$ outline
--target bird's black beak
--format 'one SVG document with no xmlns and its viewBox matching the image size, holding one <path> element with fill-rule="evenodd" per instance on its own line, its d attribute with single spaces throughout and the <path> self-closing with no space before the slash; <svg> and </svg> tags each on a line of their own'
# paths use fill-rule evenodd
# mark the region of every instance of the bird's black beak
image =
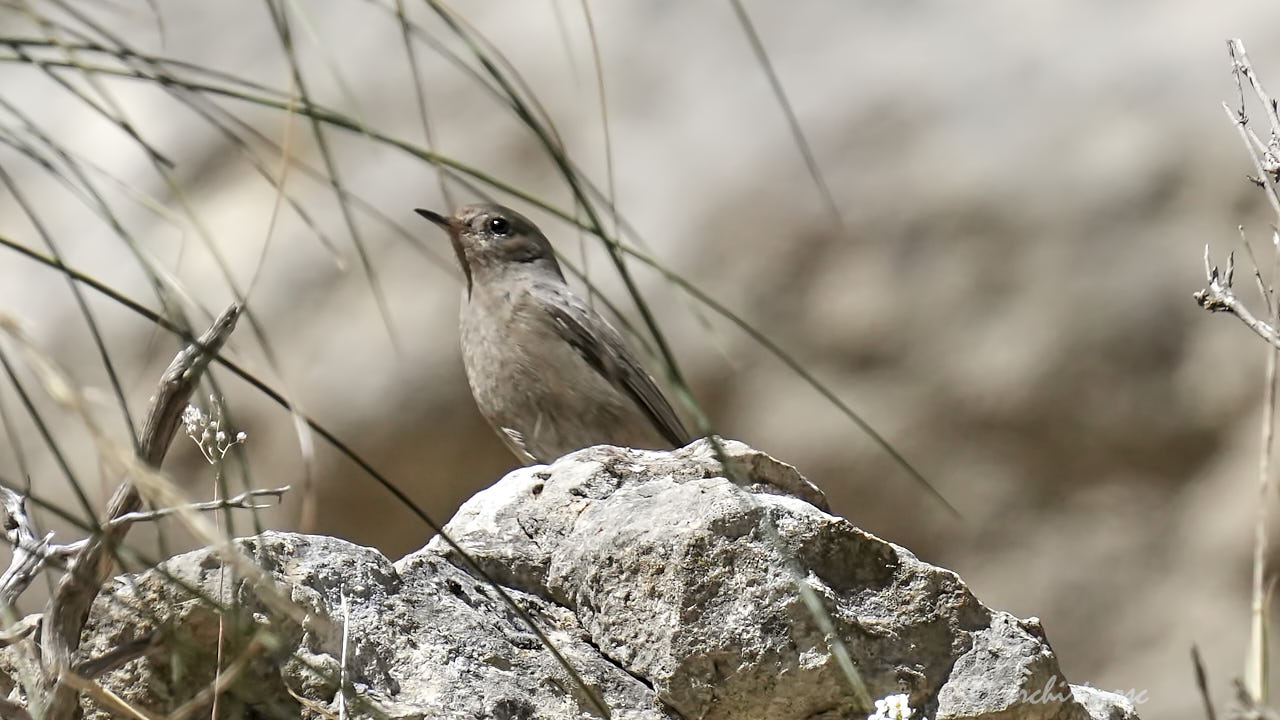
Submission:
<svg viewBox="0 0 1280 720">
<path fill-rule="evenodd" d="M 415 212 L 435 224 L 447 230 L 452 226 L 450 219 L 433 211 L 419 208 Z"/>
<path fill-rule="evenodd" d="M 472 274 L 459 235 L 459 225 L 452 219 L 430 210 L 418 208 L 414 211 L 429 221 L 445 230 L 449 236 L 467 283 L 467 292 L 469 298 L 472 287 Z"/>
</svg>

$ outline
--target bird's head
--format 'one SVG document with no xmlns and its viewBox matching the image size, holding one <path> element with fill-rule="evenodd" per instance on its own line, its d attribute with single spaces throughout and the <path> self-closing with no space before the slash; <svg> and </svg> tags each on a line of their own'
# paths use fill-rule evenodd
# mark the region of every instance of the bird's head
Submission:
<svg viewBox="0 0 1280 720">
<path fill-rule="evenodd" d="M 444 229 L 448 234 L 467 281 L 468 295 L 475 282 L 485 282 L 488 278 L 521 268 L 537 272 L 551 272 L 558 277 L 563 277 L 550 242 L 531 221 L 513 210 L 496 204 L 484 203 L 462 206 L 449 218 L 429 210 L 415 209 L 417 213 Z"/>
</svg>

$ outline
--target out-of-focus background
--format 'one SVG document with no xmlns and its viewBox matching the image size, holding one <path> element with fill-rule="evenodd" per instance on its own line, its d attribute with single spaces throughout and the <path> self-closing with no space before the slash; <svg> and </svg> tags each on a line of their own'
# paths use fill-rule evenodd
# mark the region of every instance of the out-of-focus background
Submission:
<svg viewBox="0 0 1280 720">
<path fill-rule="evenodd" d="M 1199 311 L 1190 294 L 1204 285 L 1202 246 L 1221 258 L 1246 235 L 1265 254 L 1272 220 L 1222 101 L 1238 102 L 1224 38 L 1243 36 L 1263 83 L 1280 84 L 1280 7 L 1264 2 L 745 3 L 844 222 L 828 213 L 731 3 L 590 3 L 605 89 L 617 207 L 655 256 L 774 340 L 880 431 L 962 511 L 954 520 L 834 407 L 749 337 L 636 262 L 630 264 L 714 427 L 800 467 L 851 521 L 959 573 L 987 605 L 1041 619 L 1071 681 L 1141 694 L 1144 717 L 1200 717 L 1188 650 L 1202 648 L 1216 699 L 1224 702 L 1245 650 L 1265 347 L 1236 320 Z M 34 0 L 0 7 L 0 166 L 20 193 L 0 185 L 0 236 L 48 252 L 32 214 L 71 265 L 158 309 L 143 261 L 174 281 L 169 294 L 202 324 L 233 297 L 213 247 L 269 339 L 270 352 L 244 321 L 228 354 L 289 395 L 440 520 L 515 464 L 473 409 L 456 346 L 460 279 L 443 236 L 411 213 L 413 207 L 446 208 L 435 168 L 365 131 L 427 148 L 409 57 L 392 0 L 265 4 L 249 0 L 92 3 Z M 489 56 L 504 55 L 553 121 L 573 162 L 601 189 L 609 186 L 592 46 L 581 3 L 458 2 L 454 8 Z M 533 135 L 505 104 L 436 50 L 445 47 L 478 69 L 473 53 L 425 4 L 405 3 L 434 150 L 572 212 L 572 195 Z M 269 8 L 286 12 L 297 64 L 311 100 L 355 120 L 356 130 L 325 127 L 324 140 L 342 186 L 361 199 L 351 206 L 358 247 L 330 184 L 293 166 L 284 187 L 315 225 L 311 228 L 265 178 L 282 176 L 281 144 L 298 160 L 323 171 L 326 162 L 309 120 L 242 99 L 122 77 L 159 66 L 93 51 L 90 42 L 190 62 L 299 96 Z M 14 317 L 88 390 L 100 420 L 118 441 L 128 437 L 85 323 L 63 278 L 8 250 L 0 250 L 0 312 Z M 394 558 L 425 543 L 430 531 L 322 441 L 311 463 L 318 511 L 308 529 L 375 546 Z M 288 415 L 224 372 L 218 375 L 256 487 L 308 483 L 298 439 Z M 137 420 L 176 341 L 120 306 L 89 294 Z M 63 477 L 7 381 L 0 388 L 8 425 L 0 450 L 0 475 L 15 480 L 26 466 L 37 492 L 78 511 Z M 485 190 L 531 215 L 634 324 L 639 318 L 597 240 L 505 193 Z M 18 373 L 97 503 L 109 489 L 82 423 L 51 406 L 28 371 Z M 193 497 L 209 496 L 213 474 L 190 443 L 180 442 L 166 468 Z M 175 64 L 164 71 L 258 97 L 275 97 Z M 297 490 L 265 524 L 296 529 L 304 494 Z M 168 163 L 151 158 L 121 128 L 120 117 Z M 453 203 L 480 197 L 451 182 Z M 42 516 L 65 539 L 76 531 Z"/>
</svg>

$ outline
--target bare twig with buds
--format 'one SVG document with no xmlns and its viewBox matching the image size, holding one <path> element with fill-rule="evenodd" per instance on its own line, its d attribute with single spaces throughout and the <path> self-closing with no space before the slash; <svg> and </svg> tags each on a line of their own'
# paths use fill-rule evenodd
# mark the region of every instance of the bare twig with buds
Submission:
<svg viewBox="0 0 1280 720">
<path fill-rule="evenodd" d="M 1201 307 L 1211 312 L 1227 312 L 1234 315 L 1256 334 L 1269 343 L 1280 349 L 1280 340 L 1275 329 L 1267 323 L 1257 318 L 1234 292 L 1233 285 L 1235 264 L 1233 252 L 1229 254 L 1225 272 L 1220 271 L 1218 266 L 1211 264 L 1209 249 L 1206 244 L 1204 256 L 1205 269 L 1208 286 L 1194 293 L 1193 297 Z"/>
</svg>

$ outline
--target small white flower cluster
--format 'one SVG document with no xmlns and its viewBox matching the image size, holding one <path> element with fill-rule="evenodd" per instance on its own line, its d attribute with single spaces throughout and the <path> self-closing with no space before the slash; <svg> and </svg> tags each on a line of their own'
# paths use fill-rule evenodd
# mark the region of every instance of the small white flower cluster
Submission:
<svg viewBox="0 0 1280 720">
<path fill-rule="evenodd" d="M 199 407 L 189 404 L 183 412 L 182 419 L 187 436 L 192 439 L 210 464 L 215 464 L 222 459 L 231 448 L 246 441 L 247 435 L 242 431 L 232 436 L 222 429 L 222 415 L 221 404 L 210 394 L 210 404 L 214 409 L 211 415 L 206 415 Z"/>
<path fill-rule="evenodd" d="M 908 705 L 908 696 L 904 694 L 894 694 L 875 701 L 876 712 L 868 717 L 868 720 L 908 720 L 915 711 Z"/>
</svg>

